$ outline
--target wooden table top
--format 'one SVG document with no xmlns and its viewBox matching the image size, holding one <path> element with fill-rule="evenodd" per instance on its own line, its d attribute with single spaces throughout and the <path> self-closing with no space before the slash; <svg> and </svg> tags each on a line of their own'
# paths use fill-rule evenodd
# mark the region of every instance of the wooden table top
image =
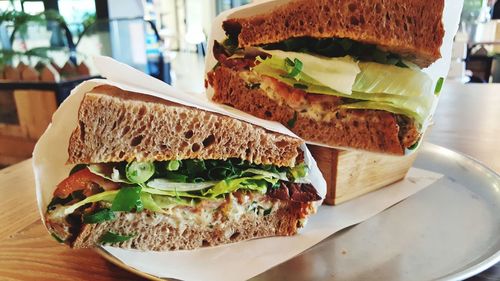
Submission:
<svg viewBox="0 0 500 281">
<path fill-rule="evenodd" d="M 48 234 L 40 219 L 36 203 L 33 173 L 30 159 L 0 171 L 0 280 L 144 280 L 108 262 L 92 250 L 72 250 L 55 242 Z M 467 154 L 479 160 L 497 172 L 500 172 L 500 146 L 498 142 L 500 138 L 500 84 L 474 84 L 464 85 L 447 83 L 443 91 L 439 107 L 435 115 L 435 123 L 427 137 L 427 141 Z M 492 268 L 469 280 L 500 280 L 500 265 L 498 264 Z"/>
</svg>

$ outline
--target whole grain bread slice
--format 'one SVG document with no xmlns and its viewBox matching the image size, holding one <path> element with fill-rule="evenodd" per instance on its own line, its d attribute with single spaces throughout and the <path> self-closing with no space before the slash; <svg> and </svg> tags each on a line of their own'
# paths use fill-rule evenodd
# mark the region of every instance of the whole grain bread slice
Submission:
<svg viewBox="0 0 500 281">
<path fill-rule="evenodd" d="M 219 159 L 238 158 L 258 164 L 271 164 L 281 166 L 294 166 L 300 159 L 300 146 L 303 142 L 299 139 L 269 131 L 261 127 L 219 114 L 181 105 L 158 98 L 125 91 L 115 87 L 104 85 L 95 88 L 86 94 L 80 106 L 78 116 L 78 126 L 73 132 L 70 138 L 68 163 L 96 163 L 130 161 L 134 160 L 143 161 L 182 159 Z"/>
<path fill-rule="evenodd" d="M 359 110 L 337 109 L 335 117 L 332 121 L 317 121 L 302 113 L 295 110 L 284 103 L 279 103 L 268 97 L 266 93 L 259 88 L 248 87 L 246 82 L 240 75 L 240 71 L 224 66 L 218 66 L 210 75 L 210 83 L 214 90 L 213 101 L 231 106 L 260 118 L 276 121 L 290 127 L 290 120 L 294 120 L 293 125 L 290 129 L 304 140 L 339 147 L 352 148 L 390 154 L 403 155 L 405 149 L 417 141 L 420 136 L 413 121 L 404 125 L 399 124 L 396 115 L 389 112 L 378 110 Z"/>
<path fill-rule="evenodd" d="M 330 38 L 346 38 L 365 43 L 374 44 L 385 50 L 398 54 L 422 67 L 426 67 L 441 57 L 440 52 L 444 30 L 441 19 L 444 6 L 444 0 L 429 1 L 423 0 L 408 0 L 404 1 L 394 0 L 377 1 L 355 0 L 294 0 L 275 9 L 256 16 L 245 18 L 232 18 L 223 23 L 223 27 L 227 33 L 237 37 L 240 47 L 252 46 L 279 42 L 290 38 L 301 37 Z"/>
</svg>

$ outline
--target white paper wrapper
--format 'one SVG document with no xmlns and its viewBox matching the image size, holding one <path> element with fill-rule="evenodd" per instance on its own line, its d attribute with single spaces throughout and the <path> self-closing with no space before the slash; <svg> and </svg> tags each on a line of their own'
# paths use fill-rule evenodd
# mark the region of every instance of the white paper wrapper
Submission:
<svg viewBox="0 0 500 281">
<path fill-rule="evenodd" d="M 433 85 L 435 85 L 440 77 L 446 78 L 450 67 L 452 49 L 454 37 L 457 31 L 461 12 L 463 4 L 463 0 L 445 0 L 445 4 L 442 20 L 445 32 L 442 45 L 440 49 L 442 58 L 436 61 L 426 69 L 422 69 L 433 79 Z M 276 7 L 290 1 L 291 0 L 272 0 L 274 1 L 261 2 L 242 6 L 238 8 L 226 11 L 218 16 L 212 24 L 212 28 L 208 43 L 205 72 L 209 71 L 214 67 L 217 62 L 212 51 L 214 41 L 222 42 L 226 37 L 224 30 L 222 28 L 222 22 L 229 18 L 248 17 L 271 10 Z M 424 133 L 431 122 L 432 116 L 435 111 L 439 99 L 436 99 L 431 111 L 431 116 L 423 126 L 422 133 Z M 207 88 L 207 96 L 213 97 L 213 87 Z M 324 144 L 308 141 L 308 143 L 321 146 L 332 147 Z M 410 154 L 417 150 L 406 150 L 404 154 Z M 347 147 L 333 147 L 342 149 L 357 150 Z"/>
<path fill-rule="evenodd" d="M 96 57 L 94 63 L 98 69 L 100 74 L 110 80 L 96 79 L 84 82 L 74 89 L 69 97 L 63 102 L 54 115 L 51 124 L 36 144 L 33 155 L 33 165 L 37 190 L 38 203 L 42 218 L 46 208 L 52 197 L 52 193 L 59 182 L 68 176 L 72 166 L 65 164 L 68 158 L 68 146 L 70 135 L 77 125 L 77 117 L 78 109 L 84 94 L 96 86 L 106 84 L 118 87 L 125 90 L 154 96 L 181 104 L 198 108 L 204 110 L 222 114 L 264 127 L 269 130 L 292 136 L 296 136 L 282 125 L 274 122 L 266 122 L 253 116 L 229 110 L 211 102 L 203 95 L 195 95 L 179 92 L 174 88 L 133 68 L 107 57 Z M 320 170 L 304 144 L 305 160 L 310 169 L 310 178 L 319 195 L 324 198 L 326 191 L 326 183 L 322 176 Z"/>
</svg>

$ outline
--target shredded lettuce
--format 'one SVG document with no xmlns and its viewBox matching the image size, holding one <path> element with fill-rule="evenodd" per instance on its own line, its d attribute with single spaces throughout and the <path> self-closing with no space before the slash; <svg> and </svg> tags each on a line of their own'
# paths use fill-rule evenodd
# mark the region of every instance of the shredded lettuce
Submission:
<svg viewBox="0 0 500 281">
<path fill-rule="evenodd" d="M 214 198 L 224 194 L 230 193 L 240 189 L 255 191 L 259 192 L 263 194 L 267 191 L 267 183 L 274 185 L 280 180 L 276 178 L 270 178 L 263 176 L 257 176 L 251 177 L 246 177 L 234 179 L 230 179 L 221 181 L 213 187 L 201 193 L 209 197 Z"/>
<path fill-rule="evenodd" d="M 249 174 L 260 175 L 265 177 L 278 179 L 283 180 L 289 180 L 285 172 L 279 172 L 281 173 L 263 170 L 259 169 L 251 168 L 243 171 L 242 174 Z"/>
<path fill-rule="evenodd" d="M 147 182 L 146 185 L 149 187 L 162 190 L 175 191 L 195 191 L 204 189 L 208 187 L 213 186 L 218 182 L 214 181 L 207 181 L 196 183 L 188 183 L 176 182 L 168 179 L 162 178 L 157 178 Z"/>
<path fill-rule="evenodd" d="M 126 178 L 124 174 L 120 173 L 119 168 L 114 165 L 106 164 L 90 164 L 92 165 L 88 165 L 88 169 L 93 173 L 111 181 L 121 183 L 126 183 L 130 184 L 131 182 Z"/>
<path fill-rule="evenodd" d="M 72 213 L 77 209 L 82 206 L 86 204 L 91 203 L 102 201 L 109 202 L 113 202 L 115 198 L 119 191 L 120 190 L 115 190 L 111 191 L 106 191 L 88 197 L 83 200 L 64 208 L 64 215 L 68 215 Z"/>
<path fill-rule="evenodd" d="M 158 205 L 157 201 L 153 199 L 152 195 L 150 193 L 142 192 L 140 195 L 141 200 L 144 207 L 144 209 L 146 209 L 155 212 L 160 212 L 160 213 L 164 212 L 161 206 Z"/>
<path fill-rule="evenodd" d="M 237 159 L 227 160 L 177 160 L 173 161 L 148 163 L 144 166 L 139 162 L 134 162 L 140 172 L 134 180 L 141 181 L 146 178 L 150 178 L 147 182 L 134 185 L 130 185 L 130 176 L 126 182 L 126 169 L 132 167 L 124 162 L 119 163 L 99 164 L 89 165 L 89 169 L 94 173 L 112 181 L 123 183 L 123 185 L 119 190 L 107 191 L 90 196 L 74 204 L 57 208 L 57 212 L 62 212 L 66 215 L 70 214 L 80 207 L 86 204 L 102 201 L 111 203 L 111 209 L 106 213 L 110 219 L 114 212 L 139 212 L 145 209 L 156 212 L 164 212 L 165 208 L 178 205 L 193 206 L 200 199 L 215 199 L 240 189 L 264 194 L 268 189 L 276 186 L 280 180 L 298 182 L 307 175 L 307 166 L 302 164 L 292 168 L 288 167 L 280 167 L 269 165 L 258 165 Z M 101 221 L 103 216 L 95 214 L 89 215 L 89 221 Z M 178 177 L 172 177 L 173 172 Z M 141 177 L 144 171 L 145 176 Z"/>
</svg>

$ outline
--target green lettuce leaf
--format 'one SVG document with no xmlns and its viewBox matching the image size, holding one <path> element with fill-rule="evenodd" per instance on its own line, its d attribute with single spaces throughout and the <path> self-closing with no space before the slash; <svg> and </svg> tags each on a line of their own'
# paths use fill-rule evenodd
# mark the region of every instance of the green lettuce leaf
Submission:
<svg viewBox="0 0 500 281">
<path fill-rule="evenodd" d="M 255 191 L 259 192 L 263 194 L 267 191 L 267 183 L 272 183 L 270 184 L 274 185 L 280 180 L 277 178 L 270 178 L 259 175 L 251 177 L 246 177 L 234 179 L 228 179 L 221 181 L 213 187 L 201 193 L 207 196 L 213 198 L 217 197 L 223 194 L 231 193 L 239 189 L 243 189 L 248 190 Z"/>
<path fill-rule="evenodd" d="M 272 55 L 261 62 L 273 68 L 281 70 L 285 72 L 282 76 L 288 76 L 290 69 L 287 59 L 292 61 L 297 60 L 302 63 L 301 72 L 294 76 L 295 80 L 304 84 L 312 84 L 325 86 L 340 93 L 348 95 L 352 93 L 352 87 L 357 76 L 360 71 L 358 64 L 352 57 L 346 56 L 347 57 L 331 58 L 318 56 L 297 52 L 286 52 L 278 50 L 261 50 Z"/>
<path fill-rule="evenodd" d="M 68 215 L 72 213 L 77 209 L 82 206 L 89 203 L 100 202 L 98 201 L 112 202 L 115 198 L 119 191 L 120 190 L 114 190 L 110 191 L 105 191 L 88 197 L 83 200 L 76 203 L 72 205 L 63 208 L 64 215 Z"/>
</svg>

